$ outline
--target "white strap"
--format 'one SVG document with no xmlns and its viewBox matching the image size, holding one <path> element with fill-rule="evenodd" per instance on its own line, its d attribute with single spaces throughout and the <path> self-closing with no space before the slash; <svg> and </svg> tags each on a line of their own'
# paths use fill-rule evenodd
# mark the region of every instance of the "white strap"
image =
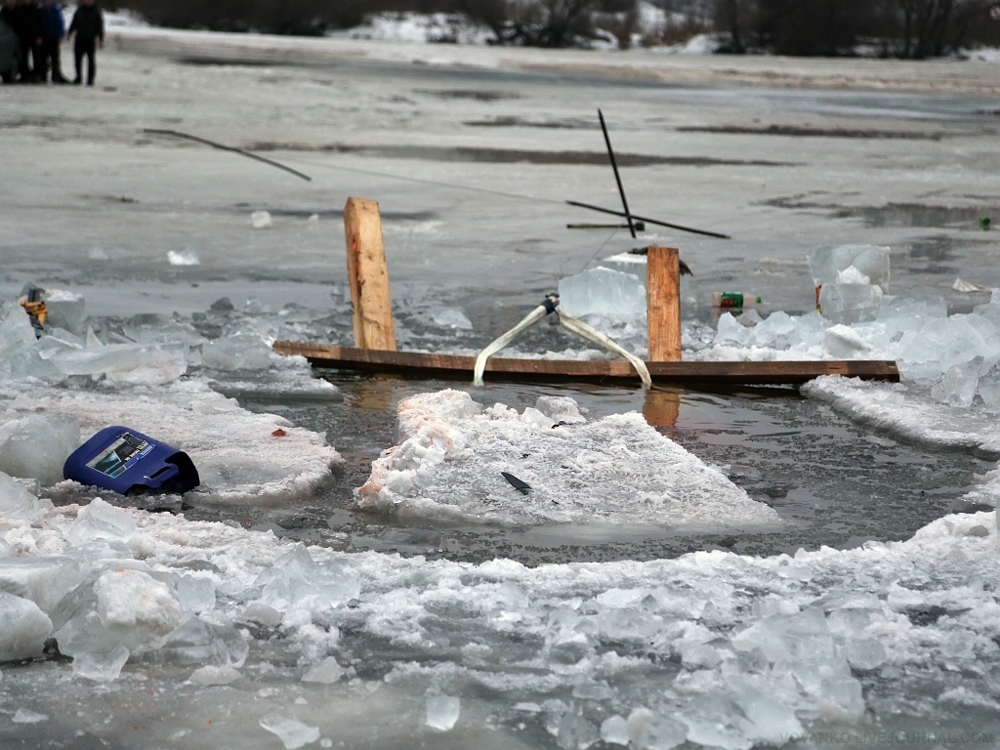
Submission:
<svg viewBox="0 0 1000 750">
<path fill-rule="evenodd" d="M 585 323 L 563 312 L 561 308 L 556 308 L 561 323 L 565 328 L 587 340 L 591 341 L 624 358 L 630 362 L 641 379 L 644 388 L 650 388 L 652 384 L 651 377 L 645 364 L 642 359 L 623 348 L 611 339 Z"/>
<path fill-rule="evenodd" d="M 547 315 L 550 310 L 544 305 L 539 305 L 517 325 L 496 339 L 480 352 L 475 361 L 473 386 L 484 386 L 483 375 L 488 358 L 505 347 L 522 331 L 526 329 Z"/>
</svg>

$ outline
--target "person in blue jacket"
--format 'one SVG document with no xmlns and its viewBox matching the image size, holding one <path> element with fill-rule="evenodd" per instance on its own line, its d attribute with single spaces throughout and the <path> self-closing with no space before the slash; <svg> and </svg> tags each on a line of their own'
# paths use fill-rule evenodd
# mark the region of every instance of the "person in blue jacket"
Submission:
<svg viewBox="0 0 1000 750">
<path fill-rule="evenodd" d="M 75 12 L 68 31 L 67 38 L 71 38 L 75 33 L 74 51 L 76 75 L 73 83 L 79 85 L 82 81 L 82 68 L 83 58 L 87 56 L 87 86 L 93 86 L 96 73 L 96 47 L 104 48 L 104 25 L 103 14 L 96 4 L 95 0 L 83 0 Z"/>
<path fill-rule="evenodd" d="M 66 34 L 64 18 L 61 8 L 52 0 L 43 0 L 40 7 L 41 31 L 42 44 L 41 49 L 41 63 L 39 73 L 41 82 L 45 82 L 51 71 L 51 82 L 56 83 L 69 83 L 68 79 L 62 75 L 60 60 L 60 45 Z"/>
</svg>

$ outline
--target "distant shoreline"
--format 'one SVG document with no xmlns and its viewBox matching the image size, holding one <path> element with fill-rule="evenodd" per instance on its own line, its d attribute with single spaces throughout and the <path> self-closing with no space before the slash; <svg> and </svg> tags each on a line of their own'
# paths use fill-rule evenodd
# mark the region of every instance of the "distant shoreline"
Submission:
<svg viewBox="0 0 1000 750">
<path fill-rule="evenodd" d="M 611 51 L 392 42 L 326 37 L 302 37 L 164 29 L 149 27 L 111 27 L 107 33 L 110 49 L 206 64 L 283 65 L 326 65 L 344 63 L 439 66 L 445 68 L 471 68 L 672 85 L 731 86 L 934 94 L 1000 98 L 1000 65 L 990 62 L 951 60 L 907 60 L 856 58 L 803 58 L 743 55 L 677 55 L 649 49 Z"/>
</svg>

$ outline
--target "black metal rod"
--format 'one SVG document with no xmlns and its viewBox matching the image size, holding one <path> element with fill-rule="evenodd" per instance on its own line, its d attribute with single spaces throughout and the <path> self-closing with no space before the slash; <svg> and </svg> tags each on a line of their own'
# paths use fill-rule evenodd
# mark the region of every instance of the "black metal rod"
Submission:
<svg viewBox="0 0 1000 750">
<path fill-rule="evenodd" d="M 624 215 L 627 220 L 629 229 L 632 237 L 636 238 L 636 233 L 627 201 L 616 160 L 602 111 L 598 108 L 598 114 L 605 142 L 624 209 Z"/>
<path fill-rule="evenodd" d="M 573 223 L 565 225 L 567 229 L 613 229 L 628 228 L 628 224 L 593 223 Z M 640 221 L 635 222 L 635 226 L 638 231 L 643 231 L 644 225 Z"/>
<path fill-rule="evenodd" d="M 217 149 L 236 153 L 281 169 L 307 181 L 311 181 L 311 177 L 277 162 L 238 148 L 229 146 L 196 136 L 173 130 L 152 129 L 144 128 L 143 132 L 149 134 L 174 137 L 194 141 Z"/>
<path fill-rule="evenodd" d="M 632 215 L 632 219 L 659 226 L 662 226 L 687 232 L 707 236 L 724 239 L 732 239 L 729 235 L 721 233 L 693 228 L 671 223 L 664 222 L 636 215 Z M 627 215 L 623 212 L 577 201 L 567 200 L 567 204 L 592 210 L 599 212 L 623 217 Z"/>
</svg>

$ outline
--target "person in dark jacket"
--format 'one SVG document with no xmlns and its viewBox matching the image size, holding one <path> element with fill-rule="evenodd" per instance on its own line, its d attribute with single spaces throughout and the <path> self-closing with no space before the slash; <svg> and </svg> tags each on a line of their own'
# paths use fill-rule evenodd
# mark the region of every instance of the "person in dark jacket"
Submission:
<svg viewBox="0 0 1000 750">
<path fill-rule="evenodd" d="M 66 83 L 70 82 L 62 75 L 60 60 L 60 45 L 66 34 L 64 18 L 61 8 L 52 0 L 43 0 L 40 9 L 42 48 L 40 78 L 43 83 L 51 70 L 51 79 L 53 83 Z"/>
<path fill-rule="evenodd" d="M 102 11 L 96 6 L 95 0 L 83 0 L 75 12 L 68 31 L 67 38 L 72 38 L 75 33 L 74 50 L 76 75 L 73 83 L 79 85 L 82 81 L 82 63 L 85 55 L 87 59 L 87 86 L 93 86 L 96 73 L 95 47 L 104 47 L 104 23 Z"/>
<path fill-rule="evenodd" d="M 42 41 L 39 9 L 34 0 L 17 0 L 11 10 L 11 24 L 20 41 L 19 60 L 20 82 L 32 82 L 38 79 L 36 73 L 29 63 L 29 54 L 37 67 L 41 59 L 40 47 Z"/>
</svg>

